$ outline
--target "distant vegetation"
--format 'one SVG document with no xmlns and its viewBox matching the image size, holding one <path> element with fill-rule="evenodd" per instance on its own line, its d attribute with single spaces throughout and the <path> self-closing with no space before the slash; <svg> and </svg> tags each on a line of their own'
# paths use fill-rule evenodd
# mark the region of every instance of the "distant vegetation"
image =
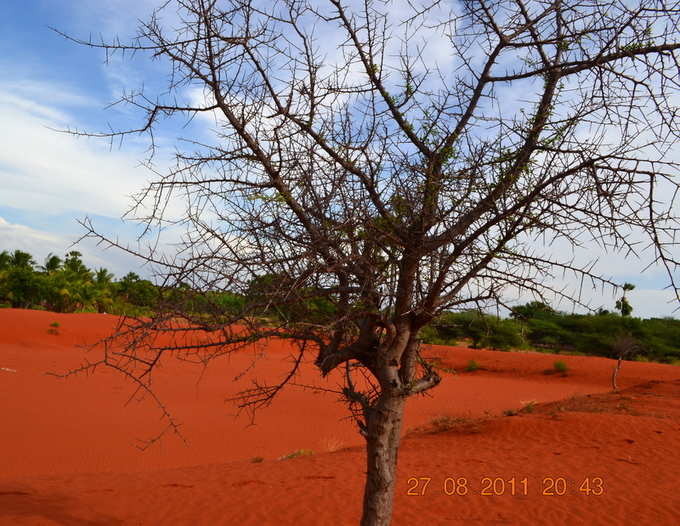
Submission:
<svg viewBox="0 0 680 526">
<path fill-rule="evenodd" d="M 595 314 L 584 315 L 559 312 L 540 302 L 531 302 L 514 308 L 507 320 L 476 311 L 446 312 L 421 333 L 426 343 L 451 345 L 467 339 L 473 347 L 504 350 L 529 349 L 636 359 L 673 363 L 680 360 L 680 320 L 669 318 L 640 319 L 631 316 L 632 308 L 625 297 L 616 302 L 617 313 L 601 310 Z M 117 280 L 107 269 L 90 269 L 83 263 L 79 251 L 70 251 L 64 258 L 50 254 L 40 266 L 29 253 L 17 250 L 0 252 L 0 307 L 42 309 L 57 312 L 102 312 L 131 315 L 152 315 L 162 302 L 187 305 L 187 310 L 199 314 L 215 308 L 226 313 L 239 313 L 247 304 L 266 301 L 268 290 L 277 280 L 270 275 L 254 279 L 245 294 L 218 292 L 202 295 L 194 294 L 189 287 L 161 288 L 131 272 Z M 328 300 L 317 298 L 311 290 L 307 301 L 318 319 L 333 317 L 333 306 Z M 272 318 L 294 318 L 300 315 L 299 304 L 271 307 Z"/>
<path fill-rule="evenodd" d="M 514 308 L 507 320 L 474 311 L 447 313 L 441 316 L 425 331 L 424 340 L 429 343 L 450 345 L 462 340 L 470 340 L 473 347 L 506 350 L 517 348 L 604 356 L 614 358 L 624 354 L 626 358 L 674 363 L 680 360 L 680 320 L 669 318 L 642 319 L 620 314 L 602 310 L 595 314 L 569 314 L 553 310 L 550 306 L 539 302 L 533 302 Z"/>
<path fill-rule="evenodd" d="M 94 270 L 90 269 L 83 263 L 80 251 L 71 251 L 62 258 L 53 254 L 49 254 L 42 265 L 37 264 L 32 255 L 19 249 L 10 253 L 6 251 L 0 252 L 0 305 L 7 307 L 42 309 L 64 313 L 88 311 L 93 312 L 106 312 L 118 314 L 145 314 L 151 312 L 157 302 L 159 290 L 150 281 L 142 279 L 136 274 L 131 272 L 119 280 L 114 280 L 114 276 L 106 269 L 102 268 Z"/>
</svg>

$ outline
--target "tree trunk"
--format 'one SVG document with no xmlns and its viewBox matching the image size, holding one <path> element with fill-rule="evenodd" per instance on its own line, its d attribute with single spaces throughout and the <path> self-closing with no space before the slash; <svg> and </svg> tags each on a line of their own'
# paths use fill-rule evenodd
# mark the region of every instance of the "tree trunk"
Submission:
<svg viewBox="0 0 680 526">
<path fill-rule="evenodd" d="M 620 355 L 619 355 L 616 366 L 614 368 L 612 375 L 612 387 L 614 391 L 618 390 L 617 383 L 617 377 L 621 367 L 622 360 L 622 356 Z"/>
<path fill-rule="evenodd" d="M 400 439 L 405 397 L 392 395 L 388 392 L 383 392 L 374 406 L 366 413 L 367 437 L 367 472 L 363 503 L 363 513 L 360 526 L 387 526 L 391 522 L 396 475 L 397 456 Z"/>
</svg>

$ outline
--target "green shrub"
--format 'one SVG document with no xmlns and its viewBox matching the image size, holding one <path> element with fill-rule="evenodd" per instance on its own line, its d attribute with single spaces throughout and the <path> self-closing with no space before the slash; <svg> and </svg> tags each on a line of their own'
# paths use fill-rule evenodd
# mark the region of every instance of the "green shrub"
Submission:
<svg viewBox="0 0 680 526">
<path fill-rule="evenodd" d="M 474 360 L 470 360 L 467 365 L 465 370 L 469 372 L 473 372 L 478 370 L 479 368 L 479 364 Z"/>
<path fill-rule="evenodd" d="M 568 371 L 568 367 L 566 363 L 562 361 L 559 360 L 554 362 L 553 367 L 555 372 L 565 375 Z"/>
<path fill-rule="evenodd" d="M 482 338 L 481 343 L 483 347 L 500 350 L 509 350 L 513 348 L 518 348 L 522 346 L 524 341 L 521 335 L 520 324 L 513 320 L 496 320 L 490 323 L 488 334 Z"/>
<path fill-rule="evenodd" d="M 439 345 L 455 345 L 457 340 L 448 339 L 442 335 L 437 327 L 433 325 L 428 325 L 422 329 L 419 335 L 421 339 L 424 343 Z"/>
<path fill-rule="evenodd" d="M 512 309 L 510 316 L 515 319 L 522 319 L 526 320 L 534 318 L 547 318 L 552 316 L 556 313 L 550 306 L 539 301 L 533 301 L 524 305 L 518 306 Z"/>
<path fill-rule="evenodd" d="M 47 329 L 48 334 L 56 335 L 59 334 L 58 328 L 61 327 L 59 323 L 55 321 L 50 324 L 48 330 Z"/>
</svg>

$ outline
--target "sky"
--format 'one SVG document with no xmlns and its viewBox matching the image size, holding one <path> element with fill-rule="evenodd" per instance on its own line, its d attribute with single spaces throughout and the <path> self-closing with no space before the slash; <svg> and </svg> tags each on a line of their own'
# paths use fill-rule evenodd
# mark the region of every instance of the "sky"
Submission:
<svg viewBox="0 0 680 526">
<path fill-rule="evenodd" d="M 137 57 L 127 61 L 117 55 L 107 62 L 103 52 L 74 44 L 53 31 L 51 27 L 82 39 L 119 36 L 123 40 L 135 34 L 138 20 L 146 18 L 158 0 L 109 0 L 102 2 L 87 0 L 4 0 L 0 28 L 0 201 L 0 250 L 22 249 L 31 252 L 40 263 L 48 253 L 62 254 L 71 249 L 81 250 L 89 267 L 107 267 L 119 277 L 130 271 L 146 275 L 150 271 L 137 259 L 118 250 L 104 249 L 87 240 L 72 246 L 86 232 L 78 222 L 89 216 L 98 229 L 119 239 L 121 243 L 136 246 L 140 228 L 135 222 L 121 219 L 132 203 L 130 196 L 140 191 L 154 175 L 139 162 L 144 159 L 146 143 L 133 137 L 121 146 L 100 139 L 78 138 L 55 130 L 73 129 L 99 131 L 130 120 L 124 107 L 107 107 L 127 90 L 138 88 L 140 84 L 163 80 L 162 64 Z M 658 267 L 642 274 L 647 260 L 624 260 L 621 256 L 590 252 L 588 256 L 599 258 L 603 274 L 620 282 L 631 282 L 637 287 L 629 296 L 638 316 L 679 316 L 671 293 L 663 288 L 668 284 L 668 276 Z M 156 161 L 158 169 L 170 162 L 176 130 L 168 128 L 158 136 L 160 146 Z M 592 292 L 601 296 L 593 301 L 612 309 L 615 301 L 611 293 Z M 208 123 L 199 119 L 181 133 L 200 134 Z"/>
</svg>

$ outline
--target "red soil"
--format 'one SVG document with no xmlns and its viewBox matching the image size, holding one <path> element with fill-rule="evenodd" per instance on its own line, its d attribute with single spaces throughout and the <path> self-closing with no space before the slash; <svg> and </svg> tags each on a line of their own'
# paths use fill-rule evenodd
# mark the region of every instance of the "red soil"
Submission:
<svg viewBox="0 0 680 526">
<path fill-rule="evenodd" d="M 163 428 L 158 410 L 149 399 L 125 405 L 133 386 L 114 370 L 100 369 L 92 375 L 58 379 L 44 372 L 63 372 L 99 357 L 76 346 L 109 334 L 117 319 L 111 316 L 91 314 L 63 315 L 45 312 L 3 309 L 0 318 L 0 524 L 350 524 L 358 522 L 365 462 L 360 438 L 337 396 L 322 389 L 336 389 L 338 378 L 321 379 L 308 358 L 295 381 L 315 388 L 287 387 L 271 406 L 257 414 L 251 427 L 249 415 L 232 416 L 236 407 L 223 401 L 256 379 L 282 378 L 290 365 L 291 346 L 276 340 L 214 362 L 206 369 L 172 359 L 162 362 L 153 386 L 182 427 L 188 446 L 172 434 L 143 452 L 135 448 L 136 439 L 148 439 Z M 619 378 L 620 393 L 610 394 L 611 359 L 500 352 L 433 346 L 429 353 L 440 358 L 443 370 L 455 369 L 459 374 L 443 373 L 443 383 L 429 396 L 409 401 L 405 427 L 411 429 L 401 446 L 394 524 L 596 524 L 680 525 L 680 454 L 680 368 L 652 363 L 625 362 Z M 543 374 L 558 358 L 569 366 L 568 376 Z M 542 495 L 558 477 L 565 479 L 566 495 Z M 578 489 L 588 478 L 592 492 L 599 492 L 598 476 L 603 481 L 604 495 L 588 495 Z M 467 494 L 447 496 L 457 478 L 467 484 Z M 314 450 L 313 455 L 278 461 L 279 457 L 300 449 Z M 533 411 L 502 417 L 505 410 L 517 410 L 533 401 Z M 463 368 L 473 358 L 483 369 L 467 374 Z M 481 495 L 496 477 L 496 495 Z M 423 496 L 407 496 L 408 490 L 421 494 L 427 478 L 431 479 Z M 55 335 L 48 332 L 52 322 L 60 323 Z M 554 492 L 561 492 L 562 481 L 557 482 Z M 511 496 L 512 476 L 516 494 Z"/>
</svg>

